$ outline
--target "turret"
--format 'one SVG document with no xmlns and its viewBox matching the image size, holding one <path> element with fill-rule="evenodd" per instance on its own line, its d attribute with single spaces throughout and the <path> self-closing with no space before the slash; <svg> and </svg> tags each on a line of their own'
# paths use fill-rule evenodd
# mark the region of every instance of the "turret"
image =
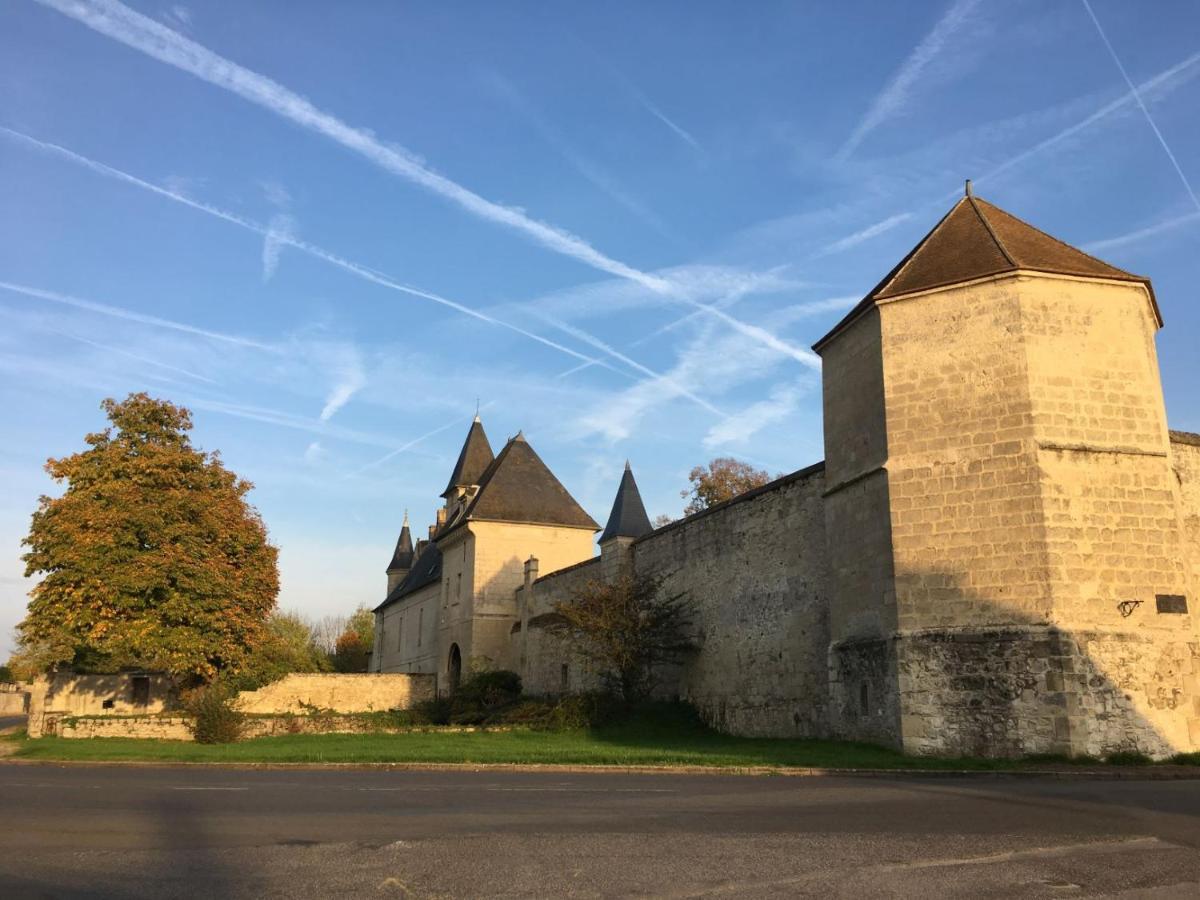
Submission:
<svg viewBox="0 0 1200 900">
<path fill-rule="evenodd" d="M 599 539 L 603 567 L 606 577 L 613 575 L 624 560 L 631 544 L 638 538 L 653 530 L 628 460 L 605 528 Z"/>
<path fill-rule="evenodd" d="M 407 511 L 406 509 L 401 530 L 393 556 L 387 568 L 388 585 L 387 589 L 388 595 L 401 583 L 411 570 L 415 557 L 408 519 Z"/>
<path fill-rule="evenodd" d="M 466 438 L 447 486 L 441 495 L 449 505 L 471 488 L 479 485 L 481 477 L 494 458 L 494 454 L 483 428 L 480 417 L 476 415 Z"/>
</svg>

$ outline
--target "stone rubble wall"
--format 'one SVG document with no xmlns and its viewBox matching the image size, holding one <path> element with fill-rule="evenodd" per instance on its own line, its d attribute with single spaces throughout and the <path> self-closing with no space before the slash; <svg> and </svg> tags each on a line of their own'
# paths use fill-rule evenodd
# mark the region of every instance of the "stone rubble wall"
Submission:
<svg viewBox="0 0 1200 900">
<path fill-rule="evenodd" d="M 46 734 L 54 734 L 65 739 L 114 738 L 126 738 L 192 741 L 191 718 L 179 716 L 88 716 L 84 717 L 63 717 L 47 721 Z"/>
<path fill-rule="evenodd" d="M 29 696 L 29 691 L 27 687 L 20 684 L 4 682 L 0 684 L 0 716 L 15 716 L 24 715 L 27 711 Z"/>
<path fill-rule="evenodd" d="M 659 696 L 678 696 L 694 704 L 709 723 L 733 734 L 785 737 L 813 737 L 826 735 L 827 670 L 825 661 L 829 638 L 824 521 L 821 496 L 824 480 L 819 466 L 784 478 L 744 496 L 665 527 L 633 543 L 628 551 L 635 573 L 663 577 L 665 594 L 685 593 L 695 606 L 694 624 L 703 648 L 678 671 L 660 672 Z M 529 598 L 517 591 L 522 620 L 513 631 L 508 664 L 517 668 L 530 693 L 562 693 L 562 666 L 568 666 L 568 691 L 600 687 L 596 673 L 538 625 L 539 617 L 549 615 L 557 601 L 568 599 L 585 582 L 620 570 L 603 558 L 534 581 Z"/>
<path fill-rule="evenodd" d="M 369 712 L 411 708 L 414 704 L 434 698 L 437 676 L 426 674 L 325 674 L 318 674 L 291 674 L 258 690 L 240 693 L 233 704 L 241 711 L 252 714 L 300 714 L 316 710 L 328 710 L 340 713 Z"/>
</svg>

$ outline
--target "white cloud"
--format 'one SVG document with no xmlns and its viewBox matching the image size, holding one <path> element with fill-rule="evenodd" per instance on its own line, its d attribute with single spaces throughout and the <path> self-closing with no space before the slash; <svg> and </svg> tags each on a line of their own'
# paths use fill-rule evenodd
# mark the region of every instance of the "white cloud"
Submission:
<svg viewBox="0 0 1200 900">
<path fill-rule="evenodd" d="M 335 381 L 327 397 L 319 417 L 322 422 L 327 421 L 367 384 L 367 379 L 360 353 L 353 345 L 339 343 L 335 344 L 318 344 L 311 348 L 320 363 L 329 370 Z"/>
<path fill-rule="evenodd" d="M 272 217 L 263 241 L 262 258 L 262 277 L 264 282 L 270 281 L 278 267 L 282 248 L 290 243 L 294 236 L 295 220 L 289 215 L 281 213 Z"/>
<path fill-rule="evenodd" d="M 755 433 L 769 425 L 787 418 L 795 411 L 801 398 L 807 393 L 809 387 L 791 383 L 775 385 L 766 400 L 759 401 L 736 413 L 710 428 L 703 440 L 705 447 L 711 449 L 729 445 L 745 445 Z"/>
<path fill-rule="evenodd" d="M 312 441 L 307 447 L 304 454 L 304 459 L 306 463 L 313 465 L 318 463 L 327 457 L 328 451 L 321 445 L 320 441 Z"/>
<path fill-rule="evenodd" d="M 1139 242 L 1144 239 L 1162 234 L 1200 220 L 1200 212 L 1192 212 L 1183 215 L 1168 217 L 1148 226 L 1117 236 L 1085 244 L 1082 249 L 1089 253 L 1096 253 Z"/>
</svg>

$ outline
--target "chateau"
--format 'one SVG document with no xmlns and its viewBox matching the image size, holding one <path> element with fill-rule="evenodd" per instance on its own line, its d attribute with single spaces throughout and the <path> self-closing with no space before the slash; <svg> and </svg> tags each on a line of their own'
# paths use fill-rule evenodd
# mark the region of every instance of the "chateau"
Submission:
<svg viewBox="0 0 1200 900">
<path fill-rule="evenodd" d="M 388 570 L 388 594 L 376 611 L 375 671 L 435 673 L 441 691 L 453 690 L 466 668 L 491 667 L 518 670 L 531 693 L 557 693 L 591 687 L 595 676 L 542 627 L 556 604 L 591 579 L 610 578 L 623 567 L 664 577 L 670 591 L 689 592 L 702 647 L 665 685 L 723 730 L 748 735 L 842 738 L 884 743 L 916 753 L 1002 756 L 1037 753 L 1102 754 L 1126 750 L 1158 756 L 1200 749 L 1200 436 L 1168 430 L 1155 346 L 1162 322 L 1151 282 L 1091 257 L 968 193 L 814 349 L 823 359 L 824 461 L 655 531 L 627 467 L 594 556 L 594 523 L 519 434 L 494 455 L 479 419 L 471 426 L 428 539 L 414 543 L 406 520 Z"/>
</svg>

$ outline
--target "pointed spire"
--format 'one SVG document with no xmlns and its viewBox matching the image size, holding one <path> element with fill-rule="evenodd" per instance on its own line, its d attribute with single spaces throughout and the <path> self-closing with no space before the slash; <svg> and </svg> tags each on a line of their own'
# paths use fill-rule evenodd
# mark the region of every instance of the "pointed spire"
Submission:
<svg viewBox="0 0 1200 900">
<path fill-rule="evenodd" d="M 642 500 L 628 460 L 608 520 L 600 539 L 601 543 L 616 537 L 636 538 L 648 533 L 653 529 Z"/>
<path fill-rule="evenodd" d="M 413 546 L 409 524 L 407 511 L 406 509 L 401 530 L 392 559 L 388 567 L 387 572 L 411 569 L 414 559 Z"/>
<path fill-rule="evenodd" d="M 483 428 L 480 417 L 476 414 L 461 451 L 447 486 L 441 496 L 448 497 L 454 492 L 456 488 L 477 485 L 482 475 L 495 457 Z"/>
</svg>

